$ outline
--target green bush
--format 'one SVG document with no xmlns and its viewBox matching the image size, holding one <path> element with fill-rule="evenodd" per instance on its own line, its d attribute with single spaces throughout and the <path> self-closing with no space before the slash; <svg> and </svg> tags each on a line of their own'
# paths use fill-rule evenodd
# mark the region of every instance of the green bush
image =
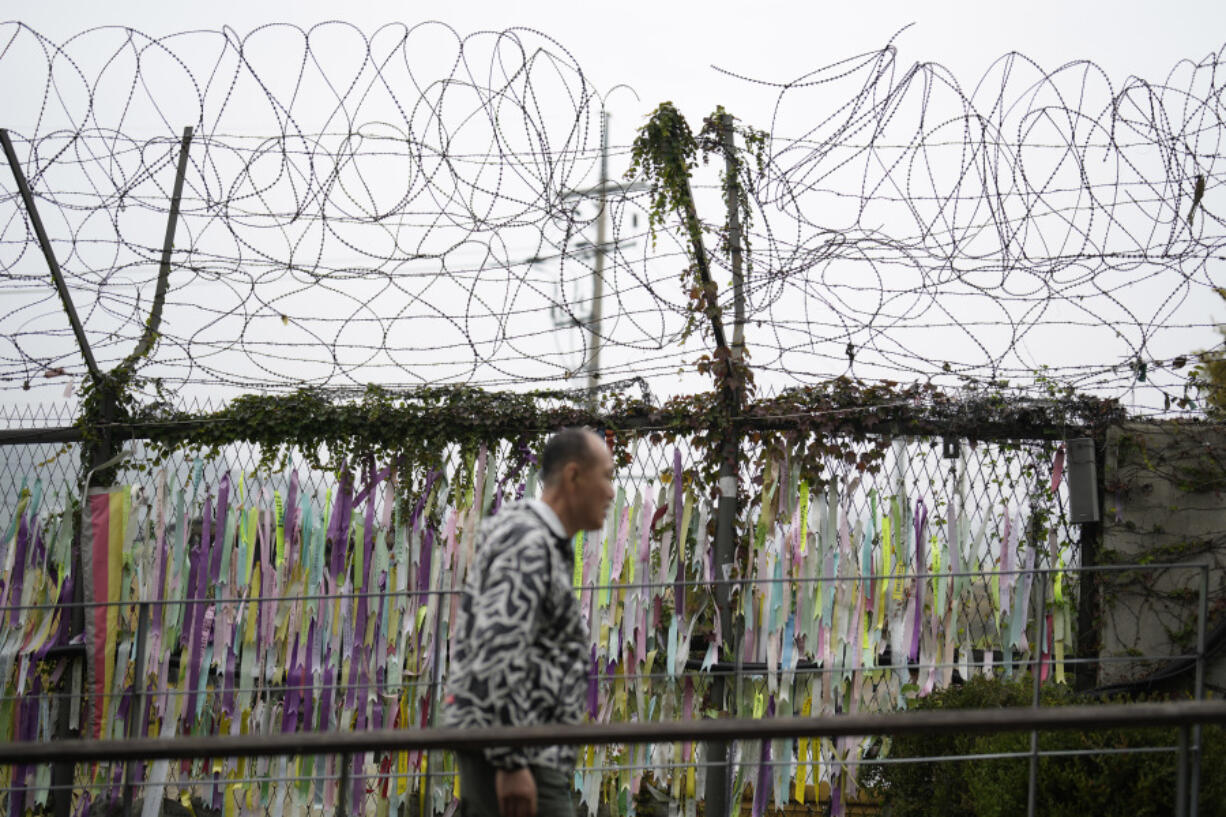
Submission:
<svg viewBox="0 0 1226 817">
<path fill-rule="evenodd" d="M 1044 757 L 1039 759 L 1036 813 L 1049 817 L 1144 817 L 1172 814 L 1174 810 L 1177 758 L 1175 751 L 1103 754 L 1112 750 L 1177 746 L 1178 736 L 1176 729 L 1147 728 L 1049 732 L 1039 734 L 1039 750 L 1093 750 L 1091 755 Z M 881 798 L 890 817 L 1003 817 L 1027 813 L 1029 757 L 1017 758 L 906 763 L 862 766 L 861 783 L 871 794 Z M 928 734 L 897 736 L 889 741 L 888 758 L 930 758 L 1030 751 L 1030 733 Z M 967 683 L 935 693 L 916 702 L 915 709 L 969 709 L 1031 706 L 1033 691 L 1029 678 L 1007 681 L 976 677 Z M 1226 817 L 1226 734 L 1221 727 L 1203 727 L 1199 812 L 1206 817 Z M 1127 702 L 1119 698 L 1107 700 L 1076 695 L 1067 686 L 1048 684 L 1042 689 L 1042 706 Z"/>
</svg>

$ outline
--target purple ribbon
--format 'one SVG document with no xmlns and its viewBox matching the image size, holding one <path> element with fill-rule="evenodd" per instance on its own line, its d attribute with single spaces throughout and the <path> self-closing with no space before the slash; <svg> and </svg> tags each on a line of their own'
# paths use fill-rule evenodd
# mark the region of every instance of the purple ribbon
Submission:
<svg viewBox="0 0 1226 817">
<path fill-rule="evenodd" d="M 353 498 L 352 503 L 355 506 L 360 504 L 371 495 L 374 489 L 385 479 L 389 476 L 392 466 L 390 464 L 373 475 L 368 474 L 368 484 Z"/>
<path fill-rule="evenodd" d="M 60 617 L 56 633 L 36 656 L 40 660 L 45 657 L 47 651 L 54 645 L 67 645 L 70 639 L 71 615 L 67 607 L 73 600 L 75 578 L 70 572 L 62 587 L 56 602 Z"/>
<path fill-rule="evenodd" d="M 207 593 L 208 571 L 204 564 L 209 557 L 205 548 L 212 537 L 212 494 L 207 492 L 202 517 L 202 534 L 199 543 L 191 549 L 189 580 L 191 598 L 198 600 L 190 606 L 190 628 L 183 635 L 184 646 L 188 652 L 190 663 L 188 668 L 189 688 L 182 718 L 184 729 L 189 731 L 196 722 L 196 702 L 203 642 L 203 624 L 205 612 L 204 599 Z"/>
<path fill-rule="evenodd" d="M 331 718 L 333 687 L 335 680 L 335 669 L 332 662 L 331 648 L 329 646 L 324 659 L 324 682 L 320 697 L 320 705 L 317 726 L 318 731 L 325 731 L 331 728 Z"/>
<path fill-rule="evenodd" d="M 408 528 L 413 531 L 416 531 L 422 513 L 427 500 L 434 484 L 441 474 L 441 470 L 435 469 L 428 474 L 426 483 L 418 499 L 410 516 Z"/>
<path fill-rule="evenodd" d="M 760 757 L 754 789 L 752 811 L 753 817 L 762 817 L 764 812 L 772 779 L 770 768 L 771 754 L 771 740 L 761 740 L 761 746 Z M 770 696 L 765 717 L 774 717 L 774 697 Z"/>
<path fill-rule="evenodd" d="M 303 670 L 297 659 L 299 643 L 299 636 L 295 633 L 292 648 L 288 654 L 290 664 L 286 677 L 286 684 L 287 688 L 284 701 L 282 715 L 282 733 L 296 731 L 303 678 Z"/>
<path fill-rule="evenodd" d="M 39 699 L 42 694 L 41 678 L 35 674 L 30 689 L 20 700 L 17 706 L 16 740 L 30 743 L 38 738 L 38 719 Z M 14 814 L 24 814 L 28 781 L 34 767 L 28 764 L 18 764 L 14 769 L 12 782 L 14 789 L 10 796 L 10 805 Z"/>
<path fill-rule="evenodd" d="M 220 579 L 222 555 L 227 545 L 225 541 L 226 523 L 228 512 L 230 485 L 229 473 L 225 473 L 220 481 L 217 502 L 215 527 L 209 566 L 209 586 L 216 586 Z"/>
<path fill-rule="evenodd" d="M 287 551 L 292 542 L 297 541 L 295 536 L 299 513 L 298 503 L 299 483 L 297 471 L 291 472 L 290 482 L 286 504 L 284 510 L 283 526 L 287 543 Z"/>
<path fill-rule="evenodd" d="M 353 505 L 352 492 L 352 477 L 347 469 L 341 473 L 340 485 L 334 505 L 334 509 L 329 522 L 328 535 L 332 550 L 330 574 L 335 586 L 343 584 L 342 575 L 345 568 L 345 555 L 348 549 L 348 535 Z"/>
<path fill-rule="evenodd" d="M 927 572 L 923 544 L 927 521 L 927 510 L 923 500 L 918 499 L 914 516 L 914 527 L 916 542 L 916 557 L 915 572 L 920 574 Z M 921 631 L 921 621 L 923 617 L 924 601 L 924 587 L 927 579 L 917 579 L 916 584 L 915 611 L 909 660 L 913 662 L 918 660 Z"/>
</svg>

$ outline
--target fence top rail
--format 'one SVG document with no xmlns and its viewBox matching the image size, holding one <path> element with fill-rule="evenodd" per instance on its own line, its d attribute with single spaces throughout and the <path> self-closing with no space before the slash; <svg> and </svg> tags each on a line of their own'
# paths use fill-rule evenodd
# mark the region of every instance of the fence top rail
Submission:
<svg viewBox="0 0 1226 817">
<path fill-rule="evenodd" d="M 1079 423 L 1061 423 L 1045 422 L 1032 425 L 987 422 L 970 429 L 963 424 L 950 428 L 949 433 L 960 438 L 988 443 L 1029 441 L 1042 442 L 1062 441 L 1071 437 L 1095 436 L 1099 429 Z M 201 417 L 182 420 L 97 424 L 96 428 L 107 428 L 126 440 L 150 440 L 169 432 L 197 428 L 226 421 L 216 418 Z M 81 443 L 85 436 L 79 425 L 41 427 L 0 429 L 0 445 L 30 445 L 52 443 Z M 738 416 L 731 420 L 740 428 L 784 431 L 798 428 L 801 420 L 832 415 L 849 414 L 863 409 L 836 409 L 785 414 Z M 593 417 L 592 420 L 603 420 L 617 431 L 644 433 L 677 430 L 677 425 L 638 417 Z M 919 428 L 910 428 L 906 423 L 891 421 L 873 434 L 891 437 L 928 437 L 942 432 Z M 886 404 L 872 408 L 892 408 L 909 402 Z M 553 427 L 520 430 L 550 431 Z"/>
<path fill-rule="evenodd" d="M 785 583 L 808 584 L 894 580 L 915 580 L 1001 576 L 1100 573 L 1165 570 L 1174 569 L 1207 572 L 1213 568 L 1209 563 L 1148 563 L 1137 564 L 1017 568 L 1007 569 L 925 572 L 908 572 L 839 576 L 725 579 L 593 584 L 575 585 L 575 591 L 635 590 L 644 589 L 735 587 L 743 585 L 759 586 Z M 27 605 L 0 605 L 0 613 L 12 611 L 51 611 L 83 607 L 93 609 L 112 606 L 128 608 L 145 604 L 153 606 L 173 606 L 197 604 L 239 604 L 269 602 L 279 603 L 393 598 L 456 594 L 462 591 L 455 589 L 401 590 L 388 589 L 364 592 L 301 594 L 281 596 L 264 596 L 200 597 L 176 599 L 138 598 L 116 601 L 68 601 Z"/>
<path fill-rule="evenodd" d="M 266 735 L 17 742 L 0 742 L 0 765 L 39 764 L 55 762 L 128 761 L 219 757 L 342 754 L 378 751 L 437 750 L 477 750 L 497 746 L 592 745 L 689 741 L 782 739 L 800 737 L 837 737 L 890 734 L 1089 730 L 1119 727 L 1172 727 L 1226 723 L 1226 701 L 1189 701 L 1185 702 L 1031 708 L 924 711 L 882 714 L 846 714 L 827 717 L 751 718 L 547 725 L 523 727 L 388 729 L 353 732 L 294 732 Z"/>
</svg>

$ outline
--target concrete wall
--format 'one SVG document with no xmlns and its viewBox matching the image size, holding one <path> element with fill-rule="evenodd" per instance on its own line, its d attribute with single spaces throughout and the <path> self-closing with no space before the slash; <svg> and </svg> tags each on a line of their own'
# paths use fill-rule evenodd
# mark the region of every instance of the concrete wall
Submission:
<svg viewBox="0 0 1226 817">
<path fill-rule="evenodd" d="M 1101 657 L 1125 660 L 1100 666 L 1100 685 L 1136 680 L 1170 666 L 1170 657 L 1195 652 L 1202 572 L 1194 566 L 1209 565 L 1208 632 L 1226 621 L 1226 427 L 1187 423 L 1137 423 L 1111 428 L 1107 435 L 1104 468 L 1103 535 L 1099 563 L 1146 564 L 1156 566 L 1105 577 L 1101 586 Z M 1207 682 L 1226 693 L 1226 654 L 1226 650 L 1210 662 Z M 1191 689 L 1193 674 L 1187 673 L 1160 686 L 1166 690 Z M 1158 564 L 1178 564 L 1178 568 L 1158 568 Z"/>
</svg>

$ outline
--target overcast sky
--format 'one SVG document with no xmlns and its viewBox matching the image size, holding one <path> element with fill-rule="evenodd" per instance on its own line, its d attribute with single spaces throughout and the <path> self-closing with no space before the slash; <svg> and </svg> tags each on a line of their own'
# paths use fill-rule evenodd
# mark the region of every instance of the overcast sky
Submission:
<svg viewBox="0 0 1226 817">
<path fill-rule="evenodd" d="M 783 82 L 843 58 L 880 48 L 902 27 L 914 24 L 898 41 L 901 63 L 938 62 L 971 85 L 1001 54 L 1019 50 L 1051 70 L 1073 60 L 1088 59 L 1100 64 L 1116 84 L 1131 74 L 1159 81 L 1179 59 L 1199 59 L 1226 43 L 1226 3 L 1209 0 L 1160 3 L 1134 0 L 1033 0 L 1023 3 L 878 0 L 870 3 L 758 2 L 630 0 L 613 3 L 487 0 L 448 3 L 279 1 L 215 0 L 204 2 L 57 0 L 53 2 L 9 4 L 6 16 L 20 20 L 57 39 L 97 25 L 124 24 L 154 35 L 196 28 L 231 27 L 242 33 L 267 22 L 290 22 L 304 26 L 340 18 L 369 31 L 388 22 L 414 23 L 433 18 L 448 23 L 461 32 L 522 26 L 541 30 L 569 49 L 597 88 L 607 89 L 621 82 L 632 86 L 647 105 L 671 98 L 690 116 L 701 116 L 720 103 L 736 113 L 736 99 L 750 100 L 749 89 L 718 74 L 711 65 L 756 78 Z M 744 111 L 745 118 L 764 112 Z"/>
</svg>

